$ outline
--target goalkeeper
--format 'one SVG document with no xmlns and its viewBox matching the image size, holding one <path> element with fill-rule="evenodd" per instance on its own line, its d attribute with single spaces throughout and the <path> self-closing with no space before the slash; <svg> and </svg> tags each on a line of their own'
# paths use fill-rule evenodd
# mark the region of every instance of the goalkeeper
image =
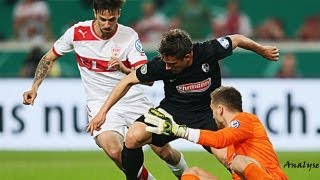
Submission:
<svg viewBox="0 0 320 180">
<path fill-rule="evenodd" d="M 211 108 L 216 124 L 220 130 L 216 131 L 189 128 L 184 125 L 176 124 L 171 115 L 161 108 L 157 109 L 152 108 L 145 114 L 146 120 L 144 121 L 154 126 L 147 126 L 146 130 L 153 133 L 158 134 L 170 135 L 183 138 L 195 143 L 216 148 L 223 148 L 227 147 L 227 152 L 225 155 L 228 163 L 228 167 L 232 173 L 233 179 L 240 179 L 238 178 L 257 180 L 264 179 L 273 179 L 282 180 L 287 179 L 279 164 L 278 158 L 268 137 L 265 129 L 260 121 L 255 115 L 242 111 L 242 98 L 240 92 L 232 87 L 222 87 L 215 90 L 211 93 Z M 205 171 L 196 167 L 185 170 L 181 180 L 212 179 L 216 179 Z"/>
</svg>

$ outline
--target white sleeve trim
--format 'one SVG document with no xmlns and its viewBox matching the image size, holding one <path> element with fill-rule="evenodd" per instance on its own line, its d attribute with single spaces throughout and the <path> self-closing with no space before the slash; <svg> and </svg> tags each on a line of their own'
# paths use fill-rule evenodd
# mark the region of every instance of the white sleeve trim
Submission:
<svg viewBox="0 0 320 180">
<path fill-rule="evenodd" d="M 195 143 L 198 143 L 200 136 L 200 129 L 196 129 L 188 128 L 188 133 L 187 140 Z"/>
</svg>

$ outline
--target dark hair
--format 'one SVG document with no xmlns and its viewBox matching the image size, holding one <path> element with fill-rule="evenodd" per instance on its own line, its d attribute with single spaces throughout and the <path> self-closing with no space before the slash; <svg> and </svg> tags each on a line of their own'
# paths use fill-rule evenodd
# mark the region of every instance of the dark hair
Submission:
<svg viewBox="0 0 320 180">
<path fill-rule="evenodd" d="M 229 86 L 221 86 L 213 91 L 210 95 L 211 97 L 211 103 L 216 104 L 222 104 L 226 106 L 228 108 L 233 111 L 238 111 L 242 112 L 242 97 L 240 92 L 233 87 Z"/>
<path fill-rule="evenodd" d="M 125 0 L 93 0 L 93 8 L 96 12 L 108 10 L 110 11 L 117 10 L 121 9 L 125 2 Z"/>
<path fill-rule="evenodd" d="M 159 46 L 158 51 L 161 55 L 169 56 L 173 56 L 177 58 L 178 59 L 182 59 L 186 56 L 184 55 L 191 53 L 193 45 L 190 36 L 184 31 L 180 29 L 172 29 L 170 30 L 165 32 Z"/>
</svg>

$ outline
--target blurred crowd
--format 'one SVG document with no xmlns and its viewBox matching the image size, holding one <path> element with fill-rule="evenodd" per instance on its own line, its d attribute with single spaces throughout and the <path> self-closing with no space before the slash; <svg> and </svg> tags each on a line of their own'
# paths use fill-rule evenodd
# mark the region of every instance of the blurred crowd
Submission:
<svg viewBox="0 0 320 180">
<path fill-rule="evenodd" d="M 201 0 L 193 0 L 175 1 L 175 4 L 168 0 L 142 0 L 140 10 L 141 16 L 136 18 L 133 22 L 129 22 L 129 26 L 133 27 L 139 34 L 143 42 L 158 42 L 163 31 L 172 28 L 181 28 L 187 31 L 194 40 L 204 40 L 214 37 L 218 37 L 230 34 L 239 33 L 257 40 L 267 40 L 278 41 L 292 39 L 307 41 L 313 41 L 320 40 L 320 12 L 305 18 L 304 22 L 298 28 L 294 36 L 287 36 L 285 29 L 286 23 L 279 17 L 267 17 L 253 27 L 251 20 L 252 16 L 243 11 L 238 0 L 227 0 L 225 7 L 215 7 L 213 2 L 209 5 Z M 53 35 L 52 31 L 50 6 L 46 0 L 4 0 L 4 4 L 14 6 L 12 14 L 13 21 L 12 36 L 15 40 L 39 43 L 49 40 L 54 40 L 58 35 Z M 92 8 L 91 5 L 92 0 L 78 0 L 85 8 Z M 169 5 L 174 11 L 173 15 L 169 15 L 165 12 Z"/>
<path fill-rule="evenodd" d="M 164 3 L 159 7 L 156 0 L 144 0 L 141 7 L 142 16 L 130 25 L 138 31 L 143 42 L 150 42 L 159 41 L 162 32 L 167 29 L 174 28 L 181 28 L 187 31 L 194 40 L 202 40 L 238 33 L 258 40 L 277 41 L 289 40 L 314 41 L 320 40 L 320 12 L 311 16 L 306 18 L 305 20 L 296 31 L 294 37 L 288 36 L 285 31 L 285 27 L 286 23 L 281 18 L 272 16 L 267 17 L 255 26 L 252 25 L 251 20 L 251 16 L 242 10 L 238 0 L 228 0 L 225 7 L 221 7 L 209 6 L 200 0 L 190 0 L 180 1 L 181 4 L 178 4 L 173 16 L 169 17 L 164 13 L 163 8 L 167 3 Z"/>
<path fill-rule="evenodd" d="M 191 0 L 177 1 L 173 15 L 168 16 L 165 11 L 166 7 L 172 6 L 171 1 L 167 0 L 142 0 L 140 10 L 141 16 L 127 24 L 137 31 L 143 43 L 156 43 L 160 41 L 163 31 L 173 28 L 182 28 L 188 32 L 193 40 L 205 40 L 231 34 L 239 33 L 256 40 L 267 41 L 299 40 L 304 41 L 320 41 L 320 12 L 306 18 L 296 31 L 294 37 L 287 35 L 285 29 L 286 23 L 281 18 L 272 16 L 267 17 L 258 24 L 253 26 L 251 20 L 252 16 L 243 11 L 238 0 L 227 0 L 225 7 L 210 6 L 200 0 Z M 59 35 L 53 34 L 52 27 L 50 7 L 47 1 L 41 0 L 4 0 L 4 4 L 14 6 L 12 14 L 13 21 L 12 36 L 13 40 L 32 43 L 33 47 L 25 62 L 31 63 L 29 59 L 38 59 L 40 58 L 29 58 L 41 54 L 41 47 L 44 42 L 55 40 Z M 91 0 L 79 0 L 84 7 L 91 8 Z M 28 74 L 26 69 L 22 69 L 21 76 Z M 277 76 L 284 77 L 285 71 L 279 72 Z M 0 39 L 6 40 L 1 34 L 0 29 Z M 289 59 L 294 59 L 294 55 L 291 54 Z M 295 71 L 290 74 L 298 72 Z M 68 26 L 72 25 L 71 22 Z M 32 63 L 37 64 L 37 62 Z"/>
</svg>

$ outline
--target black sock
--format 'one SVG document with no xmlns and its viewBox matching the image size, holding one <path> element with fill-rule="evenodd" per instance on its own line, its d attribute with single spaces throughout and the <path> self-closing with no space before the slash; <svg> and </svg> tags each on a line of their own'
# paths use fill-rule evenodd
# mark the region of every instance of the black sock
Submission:
<svg viewBox="0 0 320 180">
<path fill-rule="evenodd" d="M 135 149 L 128 149 L 125 145 L 122 152 L 122 162 L 124 170 L 127 180 L 137 180 L 137 176 L 140 169 L 143 164 L 144 158 L 142 147 Z"/>
</svg>

